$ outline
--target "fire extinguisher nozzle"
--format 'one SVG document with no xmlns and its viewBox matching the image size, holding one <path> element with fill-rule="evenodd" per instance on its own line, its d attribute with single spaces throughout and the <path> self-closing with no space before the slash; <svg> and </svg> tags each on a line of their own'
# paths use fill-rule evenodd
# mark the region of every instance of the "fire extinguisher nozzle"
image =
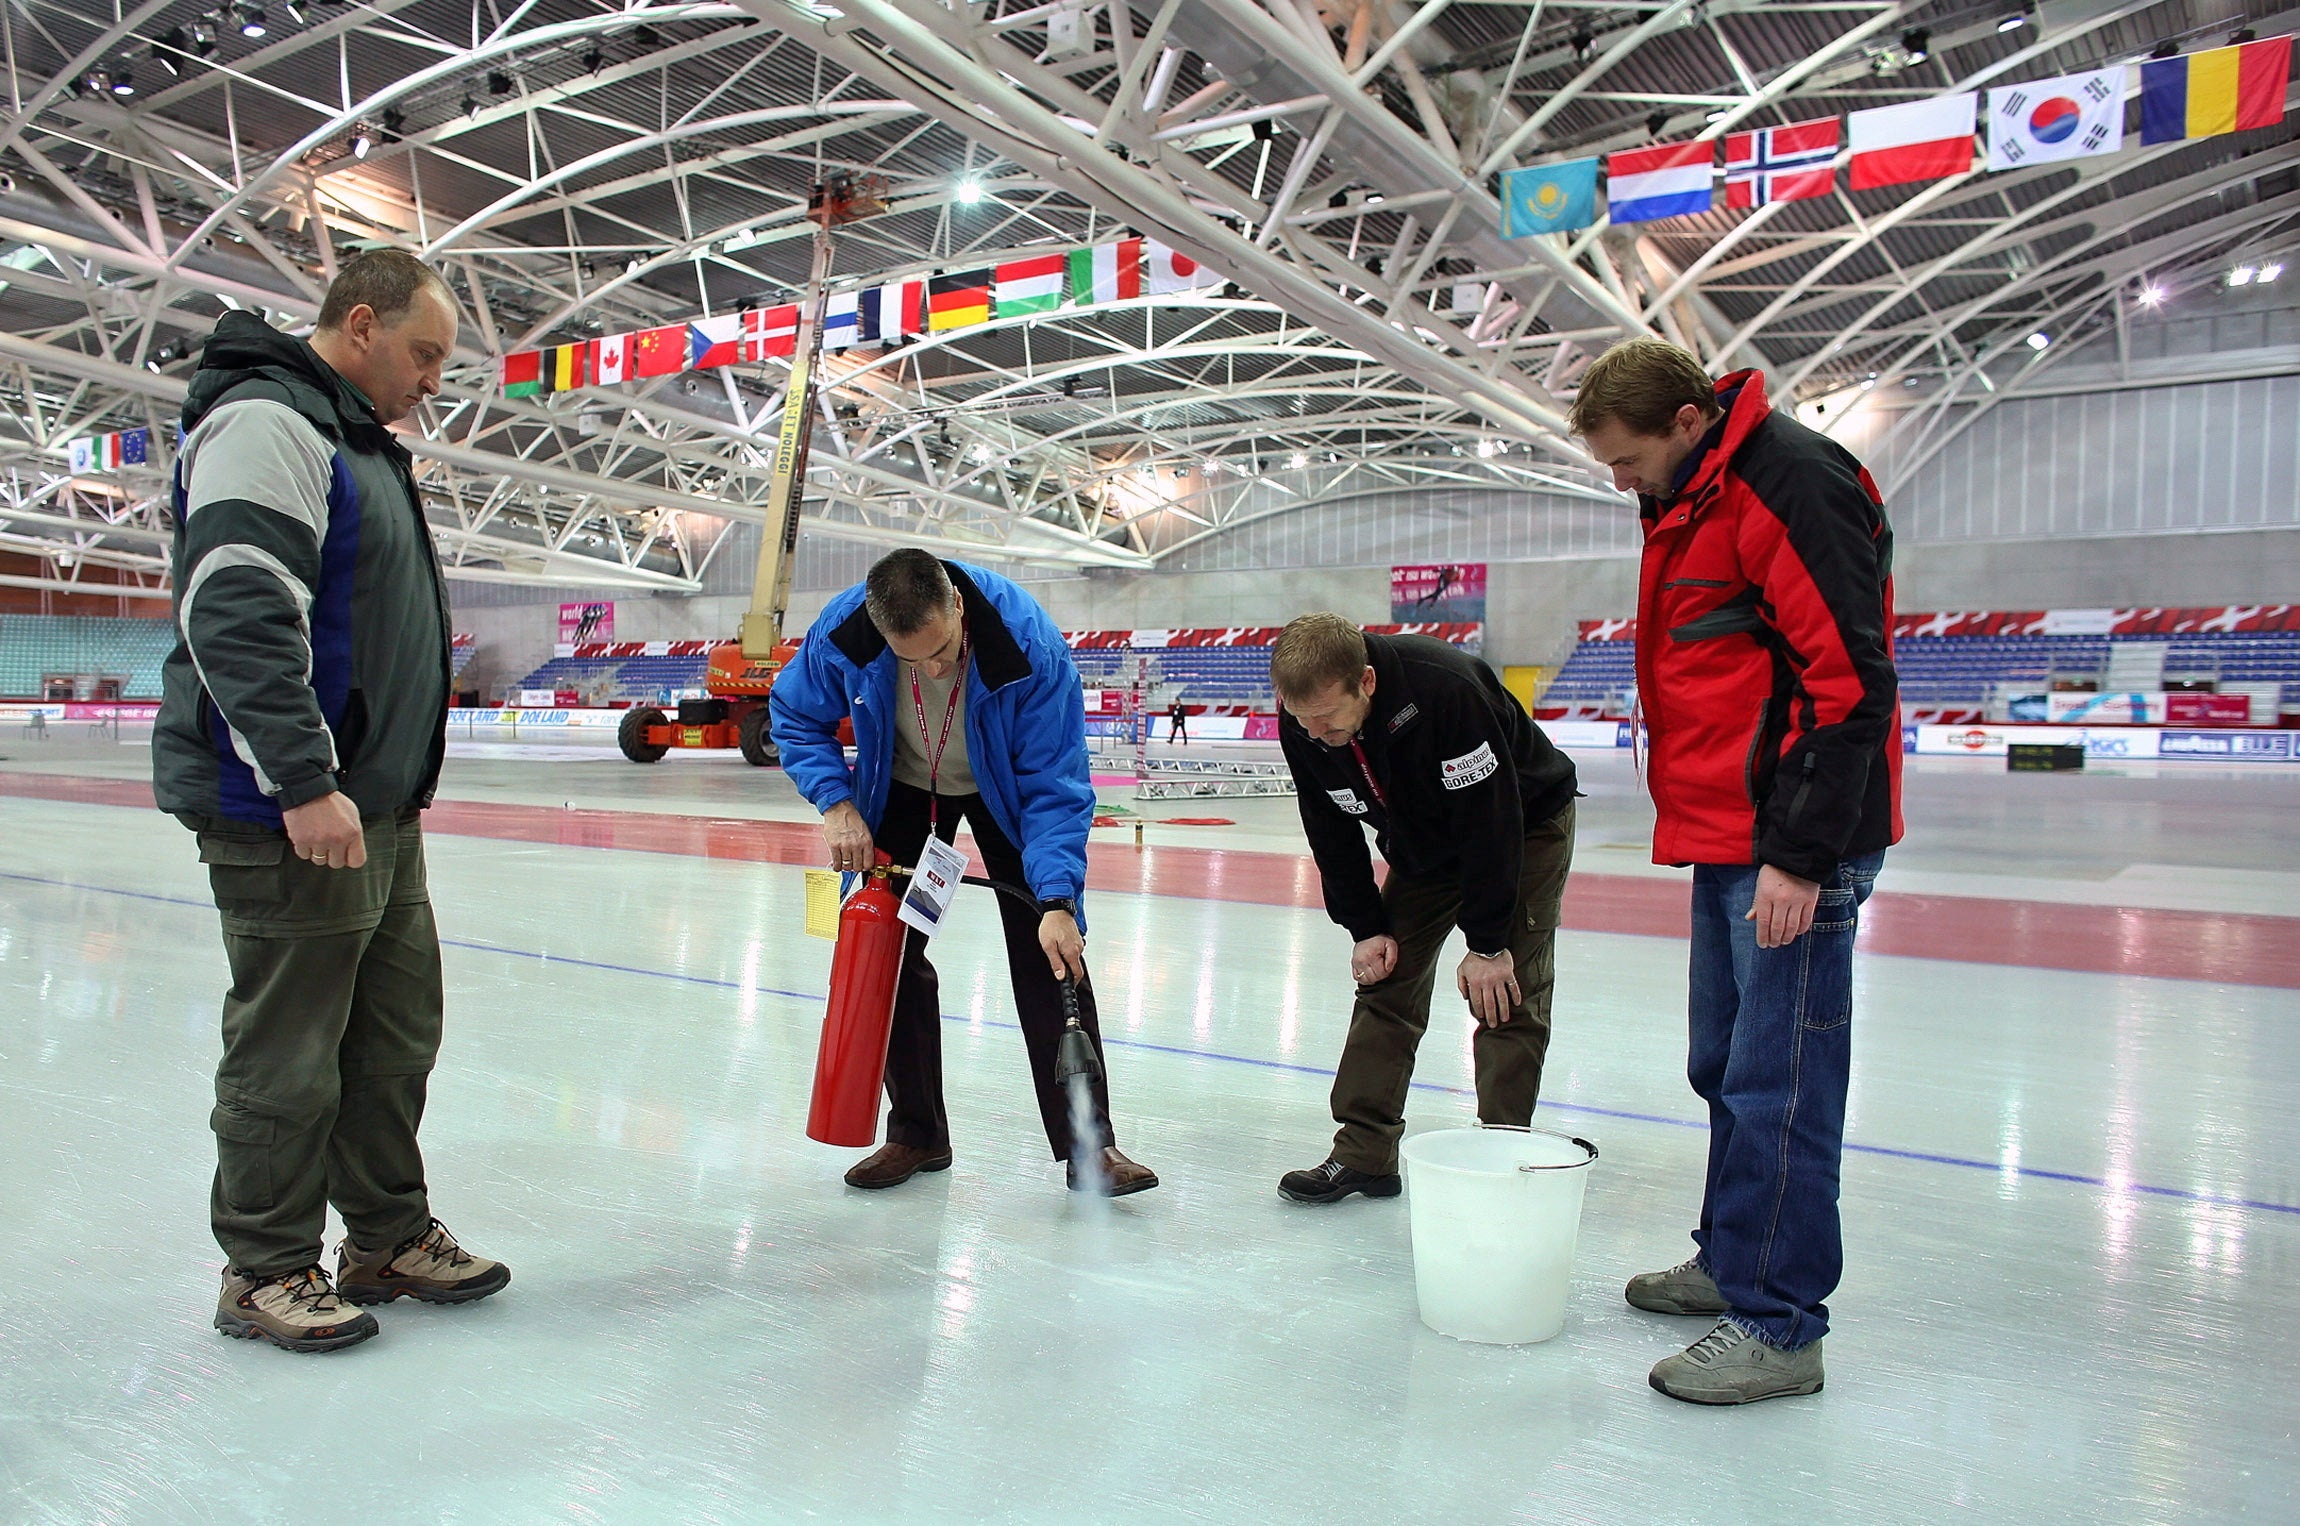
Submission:
<svg viewBox="0 0 2300 1526">
<path fill-rule="evenodd" d="M 1091 1039 L 1074 1020 L 1063 1033 L 1058 1049 L 1055 1077 L 1058 1084 L 1066 1084 L 1075 1077 L 1083 1076 L 1096 1080 L 1101 1079 L 1102 1069 Z"/>
</svg>

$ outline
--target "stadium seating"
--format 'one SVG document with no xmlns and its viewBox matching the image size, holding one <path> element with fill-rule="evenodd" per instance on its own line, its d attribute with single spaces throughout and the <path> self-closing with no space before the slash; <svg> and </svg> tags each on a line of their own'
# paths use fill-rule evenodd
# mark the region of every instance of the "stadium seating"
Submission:
<svg viewBox="0 0 2300 1526">
<path fill-rule="evenodd" d="M 43 680 L 50 676 L 122 679 L 121 699 L 156 700 L 160 694 L 160 670 L 176 639 L 172 621 L 98 616 L 0 615 L 0 699 L 43 699 Z"/>
</svg>

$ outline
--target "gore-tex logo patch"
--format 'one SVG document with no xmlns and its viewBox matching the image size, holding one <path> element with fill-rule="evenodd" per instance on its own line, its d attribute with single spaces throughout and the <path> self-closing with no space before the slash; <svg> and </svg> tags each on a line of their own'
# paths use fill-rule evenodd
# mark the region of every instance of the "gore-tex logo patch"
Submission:
<svg viewBox="0 0 2300 1526">
<path fill-rule="evenodd" d="M 1489 743 L 1481 743 L 1474 751 L 1458 757 L 1445 760 L 1442 765 L 1443 787 L 1448 790 L 1462 789 L 1481 781 L 1495 773 L 1499 765 Z"/>
<path fill-rule="evenodd" d="M 1392 733 L 1396 732 L 1418 715 L 1418 702 L 1408 702 L 1388 721 L 1387 730 Z"/>
<path fill-rule="evenodd" d="M 1366 815 L 1368 809 L 1367 805 L 1349 789 L 1328 790 L 1329 798 L 1342 810 L 1353 815 Z"/>
</svg>

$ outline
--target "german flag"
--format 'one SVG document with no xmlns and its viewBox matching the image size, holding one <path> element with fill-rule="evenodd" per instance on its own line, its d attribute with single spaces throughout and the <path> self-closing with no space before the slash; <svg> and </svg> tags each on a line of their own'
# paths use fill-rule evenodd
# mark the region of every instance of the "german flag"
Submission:
<svg viewBox="0 0 2300 1526">
<path fill-rule="evenodd" d="M 586 341 L 552 348 L 545 352 L 542 367 L 542 390 L 546 392 L 561 392 L 579 389 L 589 384 L 590 345 Z"/>
<path fill-rule="evenodd" d="M 948 330 L 987 322 L 990 318 L 993 272 L 987 268 L 968 271 L 948 272 L 934 276 L 929 283 L 927 328 L 930 332 Z"/>
<path fill-rule="evenodd" d="M 505 355 L 502 360 L 501 373 L 504 395 L 508 397 L 522 397 L 534 395 L 542 390 L 541 371 L 542 354 L 538 351 L 526 351 Z"/>
</svg>

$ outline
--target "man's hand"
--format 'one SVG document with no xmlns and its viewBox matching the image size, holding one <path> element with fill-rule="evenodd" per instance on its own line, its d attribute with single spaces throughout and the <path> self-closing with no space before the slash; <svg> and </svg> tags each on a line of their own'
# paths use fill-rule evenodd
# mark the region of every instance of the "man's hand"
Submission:
<svg viewBox="0 0 2300 1526">
<path fill-rule="evenodd" d="M 842 871 L 865 872 L 874 866 L 874 844 L 870 830 L 852 801 L 843 801 L 823 814 L 823 827 L 831 867 Z"/>
<path fill-rule="evenodd" d="M 1787 946 L 1809 930 L 1814 920 L 1820 886 L 1767 864 L 1759 872 L 1752 908 L 1746 919 L 1755 922 L 1759 947 L 1767 949 Z"/>
<path fill-rule="evenodd" d="M 1378 935 L 1354 944 L 1351 960 L 1352 979 L 1360 986 L 1370 986 L 1387 978 L 1395 970 L 1399 949 L 1394 938 L 1387 935 Z"/>
<path fill-rule="evenodd" d="M 1467 1001 L 1473 1016 L 1488 1028 L 1497 1028 L 1510 1020 L 1513 1009 L 1520 999 L 1521 991 L 1514 971 L 1514 954 L 1505 950 L 1491 958 L 1472 952 L 1467 952 L 1457 971 L 1457 988 Z"/>
<path fill-rule="evenodd" d="M 283 823 L 296 856 L 323 868 L 361 869 L 367 861 L 362 825 L 356 808 L 346 795 L 337 791 L 283 811 Z"/>
<path fill-rule="evenodd" d="M 1052 910 L 1042 916 L 1038 934 L 1042 949 L 1048 956 L 1052 973 L 1059 980 L 1066 974 L 1076 980 L 1083 980 L 1086 975 L 1083 953 L 1083 939 L 1073 916 L 1066 911 Z"/>
</svg>

